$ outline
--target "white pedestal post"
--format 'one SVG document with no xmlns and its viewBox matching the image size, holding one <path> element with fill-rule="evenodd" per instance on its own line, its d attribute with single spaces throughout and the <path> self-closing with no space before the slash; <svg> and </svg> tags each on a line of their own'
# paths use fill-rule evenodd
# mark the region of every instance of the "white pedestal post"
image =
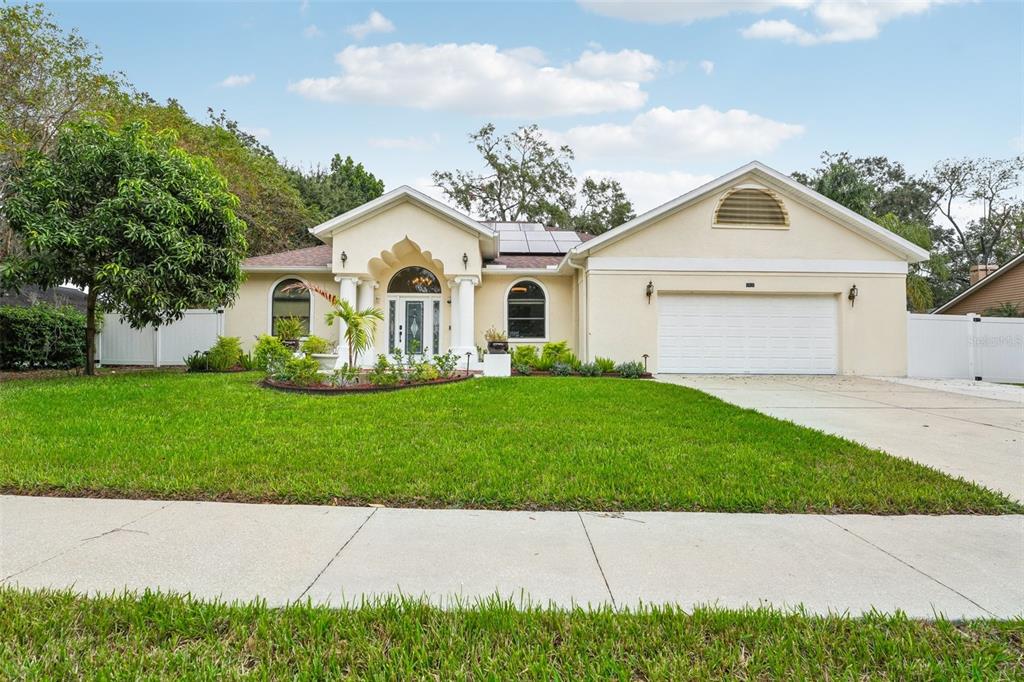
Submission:
<svg viewBox="0 0 1024 682">
<path fill-rule="evenodd" d="M 479 367 L 474 339 L 475 321 L 475 287 L 478 281 L 475 276 L 461 276 L 455 278 L 458 288 L 458 313 L 457 342 L 453 342 L 453 350 L 459 357 L 459 368 L 465 368 L 465 354 L 470 353 L 470 367 Z"/>
<path fill-rule="evenodd" d="M 357 307 L 357 286 L 359 281 L 358 277 L 344 276 L 338 276 L 334 278 L 339 282 L 339 298 L 344 301 L 348 301 L 353 307 Z M 344 337 L 346 326 L 341 320 L 336 320 L 334 324 L 338 325 L 339 341 L 339 347 L 338 358 L 335 364 L 336 368 L 340 368 L 348 362 L 348 348 Z"/>
<path fill-rule="evenodd" d="M 483 372 L 485 377 L 511 377 L 511 355 L 506 353 L 501 354 L 489 353 L 484 355 Z"/>
</svg>

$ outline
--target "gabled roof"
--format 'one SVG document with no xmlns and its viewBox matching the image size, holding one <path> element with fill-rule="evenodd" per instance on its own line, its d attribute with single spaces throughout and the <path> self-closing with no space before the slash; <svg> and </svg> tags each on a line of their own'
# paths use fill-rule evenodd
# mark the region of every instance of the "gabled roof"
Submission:
<svg viewBox="0 0 1024 682">
<path fill-rule="evenodd" d="M 749 175 L 769 187 L 800 200 L 827 215 L 843 225 L 910 262 L 917 262 L 928 258 L 928 252 L 857 213 L 820 194 L 787 176 L 757 161 L 753 161 L 735 170 L 649 211 L 571 250 L 567 257 L 582 255 L 623 238 L 634 231 L 642 229 L 661 218 L 696 202 L 731 185 L 741 178 Z"/>
<path fill-rule="evenodd" d="M 308 230 L 310 233 L 323 241 L 328 241 L 325 237 L 345 229 L 355 223 L 401 202 L 409 201 L 448 220 L 457 226 L 479 237 L 482 241 L 481 248 L 485 255 L 494 255 L 495 232 L 466 215 L 407 185 L 403 185 L 374 199 Z"/>
<path fill-rule="evenodd" d="M 264 271 L 268 272 L 281 271 L 290 271 L 294 272 L 305 271 L 330 270 L 332 258 L 332 246 L 325 244 L 251 257 L 244 260 L 241 268 L 246 271 Z"/>
<path fill-rule="evenodd" d="M 966 289 L 946 303 L 932 311 L 933 314 L 939 314 L 986 286 L 999 277 L 1024 263 L 1024 253 L 1022 253 Z"/>
</svg>

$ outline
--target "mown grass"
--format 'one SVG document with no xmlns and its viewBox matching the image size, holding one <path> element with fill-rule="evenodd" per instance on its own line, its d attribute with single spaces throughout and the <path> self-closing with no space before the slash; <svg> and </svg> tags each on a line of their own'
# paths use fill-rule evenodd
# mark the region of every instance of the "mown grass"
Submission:
<svg viewBox="0 0 1024 682">
<path fill-rule="evenodd" d="M 854 443 L 730 405 L 699 391 L 651 382 L 614 379 L 552 378 L 487 379 L 382 394 L 327 396 L 286 394 L 259 387 L 253 374 L 201 375 L 152 373 L 0 384 L 0 488 L 6 492 L 315 503 L 378 503 L 407 506 L 618 510 L 705 510 L 742 512 L 991 513 L 1019 512 L 1022 508 L 1001 495 Z"/>
<path fill-rule="evenodd" d="M 747 679 L 877 679 L 910 680 L 961 679 L 1020 679 L 1024 673 L 1024 621 L 922 622 L 901 616 L 819 617 L 765 610 L 697 610 L 689 615 L 673 608 L 654 608 L 633 612 L 521 609 L 496 601 L 444 611 L 418 602 L 393 599 L 340 610 L 305 605 L 271 609 L 259 604 L 231 605 L 198 602 L 186 597 L 153 594 L 84 598 L 65 592 L 30 592 L 4 588 L 0 590 L 0 675 L 5 679 L 224 679 L 246 677 L 266 679 L 657 679 L 690 680 Z"/>
</svg>

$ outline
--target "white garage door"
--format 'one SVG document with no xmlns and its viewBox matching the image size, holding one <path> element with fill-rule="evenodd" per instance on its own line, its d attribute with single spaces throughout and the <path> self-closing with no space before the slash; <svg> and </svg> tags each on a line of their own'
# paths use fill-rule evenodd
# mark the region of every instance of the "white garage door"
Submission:
<svg viewBox="0 0 1024 682">
<path fill-rule="evenodd" d="M 659 372 L 672 373 L 830 374 L 837 373 L 837 302 L 834 296 L 766 295 L 713 295 L 679 294 L 659 296 Z"/>
</svg>

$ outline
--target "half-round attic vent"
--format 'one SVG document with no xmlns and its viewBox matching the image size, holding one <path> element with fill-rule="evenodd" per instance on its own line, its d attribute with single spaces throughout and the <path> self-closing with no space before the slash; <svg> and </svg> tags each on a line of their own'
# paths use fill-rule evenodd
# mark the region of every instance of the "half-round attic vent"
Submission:
<svg viewBox="0 0 1024 682">
<path fill-rule="evenodd" d="M 721 200 L 715 213 L 714 223 L 718 225 L 737 226 L 762 226 L 783 227 L 788 226 L 788 215 L 784 206 L 773 194 L 765 190 L 753 188 L 739 188 L 730 192 Z"/>
</svg>

